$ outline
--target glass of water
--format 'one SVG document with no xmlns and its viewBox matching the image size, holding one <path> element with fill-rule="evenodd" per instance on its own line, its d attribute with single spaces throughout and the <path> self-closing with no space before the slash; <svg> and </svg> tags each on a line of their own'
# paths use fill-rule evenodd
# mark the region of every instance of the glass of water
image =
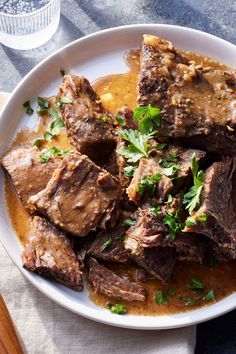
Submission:
<svg viewBox="0 0 236 354">
<path fill-rule="evenodd" d="M 5 45 L 11 48 L 23 50 L 32 49 L 41 45 L 48 41 L 56 31 L 59 23 L 60 15 L 60 0 L 0 0 L 0 42 Z"/>
</svg>

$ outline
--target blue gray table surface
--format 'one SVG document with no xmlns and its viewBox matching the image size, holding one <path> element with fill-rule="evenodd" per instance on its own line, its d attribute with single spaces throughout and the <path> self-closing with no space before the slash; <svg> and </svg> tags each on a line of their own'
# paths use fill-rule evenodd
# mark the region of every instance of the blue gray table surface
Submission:
<svg viewBox="0 0 236 354">
<path fill-rule="evenodd" d="M 19 51 L 10 49 L 0 44 L 0 91 L 12 91 L 21 79 L 38 63 L 47 56 L 59 48 L 76 39 L 101 29 L 128 24 L 143 23 L 161 23 L 181 25 L 205 31 L 223 38 L 235 44 L 236 44 L 236 27 L 235 23 L 236 13 L 236 0 L 117 0 L 63 0 L 62 4 L 60 24 L 57 32 L 50 41 L 41 47 L 33 50 L 25 51 Z M 197 334 L 197 339 L 196 354 L 230 354 L 236 353 L 236 310 L 217 319 L 198 325 Z"/>
</svg>

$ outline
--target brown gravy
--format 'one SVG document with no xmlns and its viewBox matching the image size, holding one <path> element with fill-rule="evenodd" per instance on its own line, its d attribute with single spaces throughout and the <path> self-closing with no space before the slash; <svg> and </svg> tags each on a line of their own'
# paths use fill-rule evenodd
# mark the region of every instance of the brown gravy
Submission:
<svg viewBox="0 0 236 354">
<path fill-rule="evenodd" d="M 217 301 L 236 291 L 236 261 L 231 262 L 219 263 L 211 267 L 206 265 L 201 265 L 194 263 L 189 263 L 179 262 L 176 266 L 173 274 L 171 283 L 166 287 L 157 279 L 149 280 L 142 284 L 147 290 L 148 296 L 145 303 L 127 303 L 127 308 L 129 313 L 146 315 L 155 315 L 176 313 L 211 304 L 202 299 L 210 289 L 214 290 L 215 296 Z M 94 82 L 93 86 L 97 93 L 101 96 L 104 106 L 110 113 L 115 114 L 120 107 L 126 104 L 131 108 L 136 107 L 136 87 L 139 68 L 139 51 L 128 51 L 125 56 L 125 61 L 129 69 L 127 73 L 110 75 L 99 79 Z M 17 197 L 8 179 L 5 179 L 5 194 L 10 217 L 14 228 L 22 243 L 24 244 L 27 231 L 27 226 L 29 215 L 22 206 Z M 44 132 L 48 123 L 49 117 L 40 117 L 33 133 L 26 129 L 18 133 L 12 147 L 31 144 L 33 140 Z M 185 52 L 180 52 L 190 59 L 205 66 L 211 66 L 215 68 L 226 68 L 226 66 L 215 61 L 197 54 Z M 155 303 L 156 290 L 161 290 L 165 293 L 169 287 L 175 291 L 176 295 L 172 297 L 168 296 L 168 305 L 159 305 Z M 104 308 L 107 302 L 112 302 L 108 297 L 94 292 L 88 284 L 91 301 Z M 125 274 L 133 278 L 136 270 L 135 267 L 120 265 L 110 265 L 110 269 L 112 269 L 118 273 Z M 51 142 L 49 146 L 53 144 L 62 149 L 70 147 L 70 146 L 64 130 L 59 137 Z M 199 279 L 203 283 L 205 287 L 202 291 L 195 294 L 189 288 L 191 281 L 194 277 Z M 187 306 L 181 297 L 187 296 L 197 300 L 197 305 L 191 306 Z"/>
</svg>

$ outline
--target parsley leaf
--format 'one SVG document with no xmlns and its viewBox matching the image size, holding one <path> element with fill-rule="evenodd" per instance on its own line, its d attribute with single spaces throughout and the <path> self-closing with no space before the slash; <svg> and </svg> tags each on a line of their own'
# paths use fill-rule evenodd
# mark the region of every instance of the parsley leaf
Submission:
<svg viewBox="0 0 236 354">
<path fill-rule="evenodd" d="M 191 283 L 189 287 L 189 288 L 195 292 L 202 291 L 200 290 L 204 289 L 204 285 L 196 278 L 192 278 Z"/>
<path fill-rule="evenodd" d="M 170 178 L 173 178 L 174 176 L 180 168 L 180 165 L 173 162 L 164 161 L 160 161 L 159 163 L 162 168 L 161 173 L 165 175 Z"/>
<path fill-rule="evenodd" d="M 173 200 L 173 197 L 170 193 L 167 198 L 167 202 L 166 200 L 165 204 L 171 204 Z"/>
<path fill-rule="evenodd" d="M 149 134 L 143 134 L 140 132 L 136 130 L 128 129 L 130 130 L 123 130 L 119 132 L 121 138 L 129 142 L 129 146 L 122 148 L 118 150 L 118 153 L 126 158 L 128 162 L 135 163 L 143 157 L 148 157 L 148 140 L 153 137 L 154 132 Z"/>
<path fill-rule="evenodd" d="M 73 102 L 72 99 L 69 98 L 65 96 L 63 96 L 59 99 L 58 103 L 59 101 L 59 105 L 66 104 L 71 104 Z"/>
<path fill-rule="evenodd" d="M 154 128 L 154 124 L 158 126 L 159 126 L 161 122 L 160 109 L 155 107 L 153 107 L 149 104 L 148 106 L 140 106 L 135 108 L 134 112 L 133 119 L 135 122 L 139 122 L 139 131 L 145 134 L 152 132 Z"/>
<path fill-rule="evenodd" d="M 41 163 L 45 163 L 54 156 L 64 156 L 70 153 L 72 151 L 70 150 L 61 150 L 54 146 L 53 146 L 48 149 L 44 149 L 41 154 L 40 157 L 40 161 Z"/>
<path fill-rule="evenodd" d="M 124 242 L 125 238 L 125 236 L 124 235 L 120 235 L 118 239 L 120 240 L 118 241 Z"/>
<path fill-rule="evenodd" d="M 156 304 L 160 305 L 165 304 L 167 304 L 167 299 L 166 297 L 161 290 L 157 290 L 156 294 L 155 299 Z"/>
<path fill-rule="evenodd" d="M 161 209 L 160 205 L 152 205 L 148 208 L 149 210 L 153 216 L 157 216 L 158 213 Z"/>
<path fill-rule="evenodd" d="M 204 174 L 202 170 L 199 171 L 199 168 L 195 153 L 192 155 L 191 162 L 191 167 L 193 178 L 193 186 L 191 187 L 190 188 L 188 192 L 184 194 L 183 203 L 183 204 L 187 204 L 185 208 L 189 210 L 189 212 L 192 212 L 200 203 L 200 198 L 203 187 L 204 181 Z"/>
<path fill-rule="evenodd" d="M 193 306 L 197 304 L 197 300 L 190 298 L 192 297 L 185 296 L 181 296 L 180 299 L 184 302 L 186 306 Z"/>
<path fill-rule="evenodd" d="M 119 115 L 116 115 L 115 119 L 118 124 L 123 127 L 124 125 L 125 127 L 126 123 L 124 119 Z"/>
<path fill-rule="evenodd" d="M 160 144 L 156 146 L 155 145 L 155 149 L 158 151 L 161 151 L 165 149 L 165 147 L 166 149 L 168 145 L 169 144 L 164 143 Z"/>
<path fill-rule="evenodd" d="M 113 313 L 118 314 L 126 314 L 127 312 L 127 310 L 126 305 L 122 304 L 116 304 L 114 307 L 113 304 L 109 303 L 105 306 Z"/>
<path fill-rule="evenodd" d="M 33 145 L 34 145 L 38 147 L 40 146 L 43 141 L 43 139 L 39 138 L 38 138 L 34 140 Z"/>
<path fill-rule="evenodd" d="M 145 193 L 150 194 L 148 195 L 152 196 L 154 195 L 156 191 L 157 183 L 162 177 L 162 175 L 161 173 L 157 173 L 149 177 L 142 176 L 139 184 L 136 191 L 141 195 L 142 195 Z"/>
<path fill-rule="evenodd" d="M 135 172 L 137 168 L 134 166 L 128 166 L 124 168 L 124 172 L 127 177 L 133 177 Z"/>
<path fill-rule="evenodd" d="M 110 246 L 112 242 L 112 240 L 110 237 L 107 241 L 106 240 L 100 250 L 102 252 Z"/>
<path fill-rule="evenodd" d="M 48 112 L 50 105 L 48 100 L 42 97 L 37 97 L 37 102 L 39 106 L 39 110 L 38 108 L 37 112 L 40 113 Z"/>
<path fill-rule="evenodd" d="M 174 213 L 168 213 L 164 216 L 163 221 L 164 225 L 166 225 L 169 227 L 170 235 L 170 239 L 173 240 L 175 239 L 176 233 L 177 233 L 181 232 L 184 226 L 184 224 L 180 221 L 179 216 L 179 210 L 178 210 Z"/>
<path fill-rule="evenodd" d="M 31 106 L 31 102 L 29 101 L 25 101 L 27 102 L 24 102 L 23 106 L 26 110 L 26 114 L 28 115 L 32 115 L 34 112 L 34 110 Z"/>
<path fill-rule="evenodd" d="M 172 288 L 168 288 L 166 294 L 166 295 L 171 297 L 175 296 L 176 293 L 175 292 Z"/>
<path fill-rule="evenodd" d="M 207 220 L 207 215 L 205 214 L 201 214 L 203 215 L 198 215 L 190 216 L 186 219 L 185 224 L 187 228 L 189 228 L 195 225 L 197 225 L 197 221 L 204 222 Z"/>
<path fill-rule="evenodd" d="M 130 227 L 134 225 L 134 221 L 132 219 L 128 218 L 124 220 L 124 225 L 125 225 Z"/>
<path fill-rule="evenodd" d="M 203 300 L 211 302 L 209 301 L 215 301 L 215 295 L 213 290 L 211 289 L 203 298 Z"/>
</svg>

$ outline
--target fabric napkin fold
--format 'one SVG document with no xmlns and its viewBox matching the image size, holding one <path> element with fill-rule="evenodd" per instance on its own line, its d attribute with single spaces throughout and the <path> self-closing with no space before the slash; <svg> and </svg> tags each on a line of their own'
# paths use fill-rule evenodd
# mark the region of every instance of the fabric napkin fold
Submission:
<svg viewBox="0 0 236 354">
<path fill-rule="evenodd" d="M 112 327 L 88 320 L 70 312 L 55 303 L 42 294 L 28 282 L 10 259 L 3 248 L 0 243 L 0 291 L 3 296 L 17 330 L 21 338 L 26 353 L 33 354 L 111 354 L 124 354 L 128 353 L 143 354 L 194 354 L 196 338 L 196 327 L 194 326 L 179 329 L 158 331 L 145 331 L 125 329 Z M 0 106 L 7 97 L 6 94 L 0 95 Z"/>
</svg>

